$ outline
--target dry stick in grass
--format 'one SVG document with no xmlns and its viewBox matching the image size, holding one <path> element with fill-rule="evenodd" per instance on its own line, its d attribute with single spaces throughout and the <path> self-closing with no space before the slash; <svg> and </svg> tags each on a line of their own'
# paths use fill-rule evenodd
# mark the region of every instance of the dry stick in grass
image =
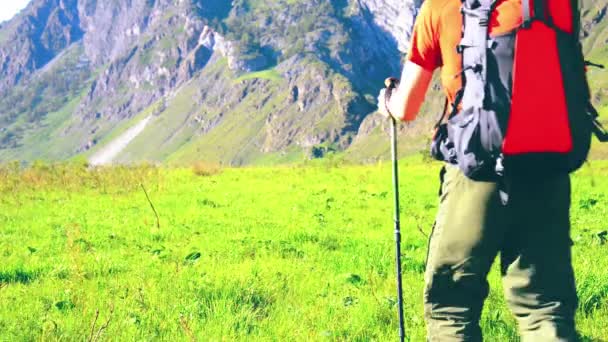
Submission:
<svg viewBox="0 0 608 342">
<path fill-rule="evenodd" d="M 420 222 L 421 220 L 419 215 L 415 213 L 412 216 L 415 218 L 418 231 L 427 239 L 429 238 L 429 235 L 425 232 L 420 224 Z"/>
<path fill-rule="evenodd" d="M 156 217 L 157 228 L 160 229 L 160 221 L 159 216 L 146 190 L 143 184 L 144 183 L 140 183 L 141 188 L 142 188 L 149 203 Z"/>
<path fill-rule="evenodd" d="M 195 342 L 196 340 L 188 324 L 188 323 L 184 317 L 185 316 L 180 315 L 180 324 L 182 328 L 188 337 L 191 342 Z"/>
<path fill-rule="evenodd" d="M 424 231 L 420 225 L 418 223 L 417 225 L 418 231 L 427 239 L 429 238 L 428 234 L 425 232 Z"/>
<path fill-rule="evenodd" d="M 90 342 L 93 340 L 94 332 L 95 328 L 99 315 L 99 309 L 97 309 L 95 315 L 95 317 L 93 323 L 91 327 L 91 329 L 89 337 L 87 341 Z"/>
<path fill-rule="evenodd" d="M 99 340 L 103 331 L 106 330 L 110 323 L 114 312 L 114 307 L 112 306 L 110 310 L 109 318 L 107 320 L 100 328 L 92 341 L 93 342 L 95 342 Z"/>
<path fill-rule="evenodd" d="M 370 283 L 370 287 L 373 298 L 375 299 L 378 304 L 378 305 L 382 305 L 382 304 L 375 291 L 376 285 L 375 281 L 373 279 L 373 272 L 370 272 L 368 274 L 368 278 Z M 373 267 L 372 270 L 373 271 Z"/>
</svg>

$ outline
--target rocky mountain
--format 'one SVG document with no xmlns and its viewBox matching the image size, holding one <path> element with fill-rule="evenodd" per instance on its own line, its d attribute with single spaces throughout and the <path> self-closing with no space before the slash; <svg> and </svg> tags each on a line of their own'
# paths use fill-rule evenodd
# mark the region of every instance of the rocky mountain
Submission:
<svg viewBox="0 0 608 342">
<path fill-rule="evenodd" d="M 286 162 L 316 157 L 342 150 L 351 160 L 368 161 L 386 156 L 388 149 L 385 123 L 373 114 L 376 94 L 386 76 L 399 74 L 402 54 L 407 50 L 407 29 L 412 23 L 413 4 L 406 0 L 138 0 L 32 0 L 28 7 L 11 20 L 0 24 L 0 161 L 46 159 L 55 161 L 83 155 L 96 164 L 145 160 L 184 163 L 200 160 L 236 165 Z M 606 60 L 608 32 L 605 18 L 608 1 L 583 0 L 586 45 L 589 55 L 600 61 Z M 430 95 L 432 100 L 417 123 L 402 127 L 405 152 L 414 152 L 424 148 L 440 100 L 438 95 Z M 607 78 L 597 70 L 590 74 L 597 87 L 596 98 L 598 104 L 605 104 Z"/>
</svg>

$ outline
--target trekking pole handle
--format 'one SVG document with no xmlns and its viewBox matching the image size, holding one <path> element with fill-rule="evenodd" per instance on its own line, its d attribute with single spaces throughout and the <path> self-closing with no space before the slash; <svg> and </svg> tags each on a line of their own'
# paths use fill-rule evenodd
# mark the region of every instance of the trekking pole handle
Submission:
<svg viewBox="0 0 608 342">
<path fill-rule="evenodd" d="M 390 78 L 386 78 L 384 82 L 385 86 L 385 99 L 384 97 L 386 111 L 387 111 L 390 117 L 393 124 L 396 124 L 394 117 L 390 111 L 388 104 L 390 99 L 392 95 L 393 90 L 397 88 L 399 84 L 399 79 L 398 79 L 394 77 L 388 77 Z"/>
<path fill-rule="evenodd" d="M 394 77 L 390 77 L 385 79 L 385 84 L 386 88 L 391 89 L 395 89 L 399 84 L 399 79 L 398 79 Z"/>
<path fill-rule="evenodd" d="M 394 77 L 390 77 L 385 79 L 384 83 L 386 88 L 386 100 L 389 100 L 392 94 L 392 91 L 398 87 L 400 80 Z"/>
</svg>

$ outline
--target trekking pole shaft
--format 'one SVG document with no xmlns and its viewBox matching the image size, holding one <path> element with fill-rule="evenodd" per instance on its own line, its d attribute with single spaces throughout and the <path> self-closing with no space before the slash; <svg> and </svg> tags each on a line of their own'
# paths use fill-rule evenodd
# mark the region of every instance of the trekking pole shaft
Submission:
<svg viewBox="0 0 608 342">
<path fill-rule="evenodd" d="M 400 341 L 403 342 L 405 337 L 403 306 L 402 276 L 401 263 L 401 242 L 399 194 L 398 170 L 397 147 L 397 124 L 395 119 L 391 117 L 391 150 L 392 160 L 393 178 L 394 200 L 394 222 L 396 245 L 396 264 L 397 282 L 398 302 L 399 324 L 399 331 Z"/>
</svg>

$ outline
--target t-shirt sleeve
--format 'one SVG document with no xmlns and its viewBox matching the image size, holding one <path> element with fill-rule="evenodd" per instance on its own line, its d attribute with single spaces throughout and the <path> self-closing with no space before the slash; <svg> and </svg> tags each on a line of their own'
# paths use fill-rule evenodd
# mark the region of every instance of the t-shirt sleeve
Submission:
<svg viewBox="0 0 608 342">
<path fill-rule="evenodd" d="M 427 0 L 422 5 L 419 13 L 416 19 L 408 52 L 407 59 L 427 70 L 432 71 L 441 66 L 441 54 L 439 42 L 438 15 L 433 13 L 432 0 Z"/>
</svg>

